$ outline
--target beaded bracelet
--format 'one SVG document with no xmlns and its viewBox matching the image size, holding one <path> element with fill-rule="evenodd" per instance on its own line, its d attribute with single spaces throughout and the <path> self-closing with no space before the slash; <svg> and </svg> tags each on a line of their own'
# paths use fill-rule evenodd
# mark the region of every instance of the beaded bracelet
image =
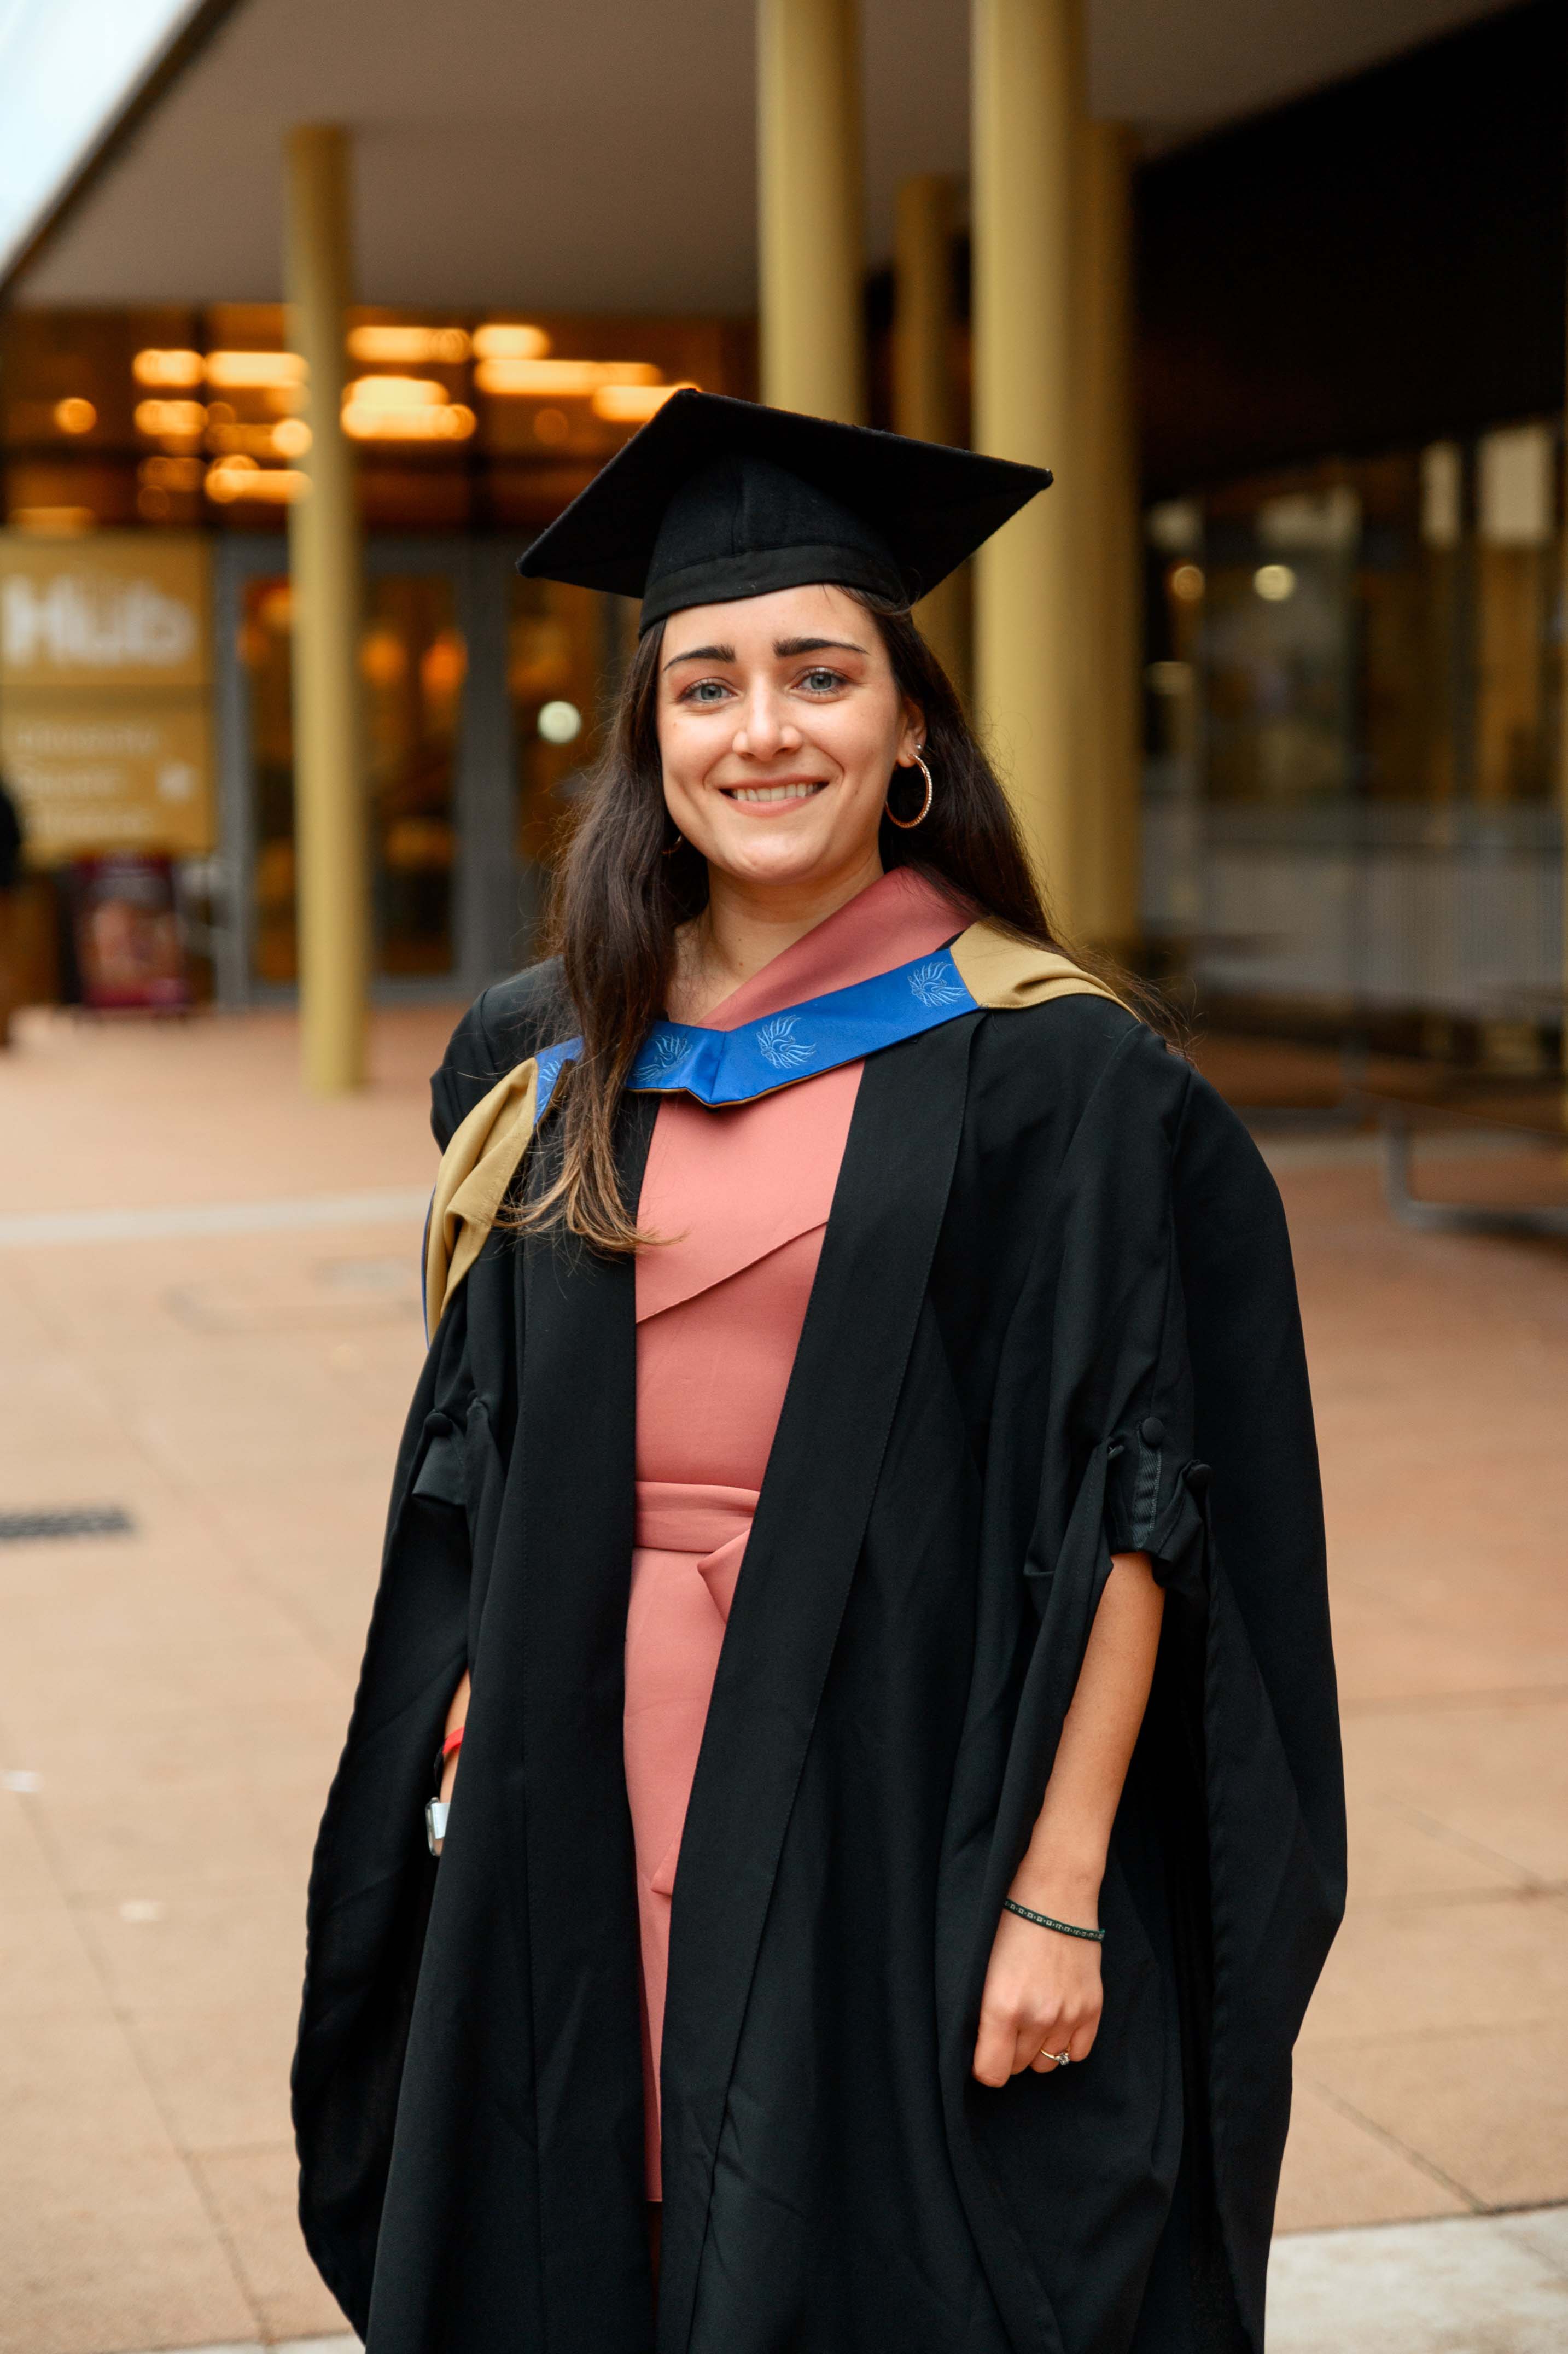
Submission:
<svg viewBox="0 0 1568 2354">
<path fill-rule="evenodd" d="M 1003 1899 L 1003 1909 L 1039 1926 L 1074 1937 L 1099 1943 L 1104 1941 L 1104 1929 L 1077 1926 L 1035 1912 L 1007 1897 Z"/>
</svg>

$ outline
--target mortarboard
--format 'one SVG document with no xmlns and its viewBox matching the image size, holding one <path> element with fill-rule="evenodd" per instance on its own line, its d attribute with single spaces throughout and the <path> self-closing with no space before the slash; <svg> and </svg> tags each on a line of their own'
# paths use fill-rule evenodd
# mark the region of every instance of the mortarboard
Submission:
<svg viewBox="0 0 1568 2354">
<path fill-rule="evenodd" d="M 924 596 L 1053 479 L 1047 470 L 687 388 L 674 392 L 518 560 L 520 573 L 642 599 L 641 630 L 680 610 L 823 581 L 913 602 Z"/>
</svg>

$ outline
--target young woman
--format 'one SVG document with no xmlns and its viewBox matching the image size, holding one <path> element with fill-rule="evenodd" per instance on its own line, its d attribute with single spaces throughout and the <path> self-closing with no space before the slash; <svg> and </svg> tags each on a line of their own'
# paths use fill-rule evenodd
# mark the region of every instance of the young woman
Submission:
<svg viewBox="0 0 1568 2354">
<path fill-rule="evenodd" d="M 1288 1252 L 1277 1195 L 1244 1131 L 1184 1061 L 1055 945 L 1002 795 L 906 607 L 1050 478 L 1030 470 L 686 392 L 675 396 L 528 555 L 529 572 L 643 596 L 643 634 L 558 888 L 559 957 L 486 992 L 460 1026 L 433 1088 L 441 1163 L 427 1246 L 431 1348 L 405 1436 L 361 1690 L 317 1852 L 295 2099 L 309 2243 L 375 2354 L 1170 2354 L 1261 2347 L 1264 2273 L 1297 2028 L 1340 1910 L 1343 1823 L 1315 1455 Z"/>
</svg>

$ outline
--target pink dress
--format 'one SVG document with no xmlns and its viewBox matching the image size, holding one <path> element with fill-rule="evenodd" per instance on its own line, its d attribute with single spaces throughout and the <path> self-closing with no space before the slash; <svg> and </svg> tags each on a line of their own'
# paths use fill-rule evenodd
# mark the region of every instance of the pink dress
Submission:
<svg viewBox="0 0 1568 2354">
<path fill-rule="evenodd" d="M 743 1105 L 713 1110 L 680 1095 L 661 1103 L 640 1196 L 640 1223 L 668 1240 L 637 1259 L 637 1523 L 627 1629 L 623 1755 L 636 1848 L 645 2023 L 649 2198 L 659 2198 L 658 2065 L 665 2001 L 671 1901 L 683 1823 L 725 1628 L 807 1307 L 863 1068 L 858 1062 Z M 929 954 L 963 928 L 967 915 L 936 885 L 903 868 L 890 872 L 783 953 L 705 1017 L 705 1027 L 729 1029 Z"/>
</svg>

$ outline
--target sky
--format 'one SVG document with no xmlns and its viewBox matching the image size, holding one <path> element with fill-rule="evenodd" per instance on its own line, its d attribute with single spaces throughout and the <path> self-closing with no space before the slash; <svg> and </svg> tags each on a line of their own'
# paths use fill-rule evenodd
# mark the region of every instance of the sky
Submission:
<svg viewBox="0 0 1568 2354">
<path fill-rule="evenodd" d="M 0 271 L 10 261 L 102 130 L 196 10 L 199 0 L 0 0 Z"/>
</svg>

